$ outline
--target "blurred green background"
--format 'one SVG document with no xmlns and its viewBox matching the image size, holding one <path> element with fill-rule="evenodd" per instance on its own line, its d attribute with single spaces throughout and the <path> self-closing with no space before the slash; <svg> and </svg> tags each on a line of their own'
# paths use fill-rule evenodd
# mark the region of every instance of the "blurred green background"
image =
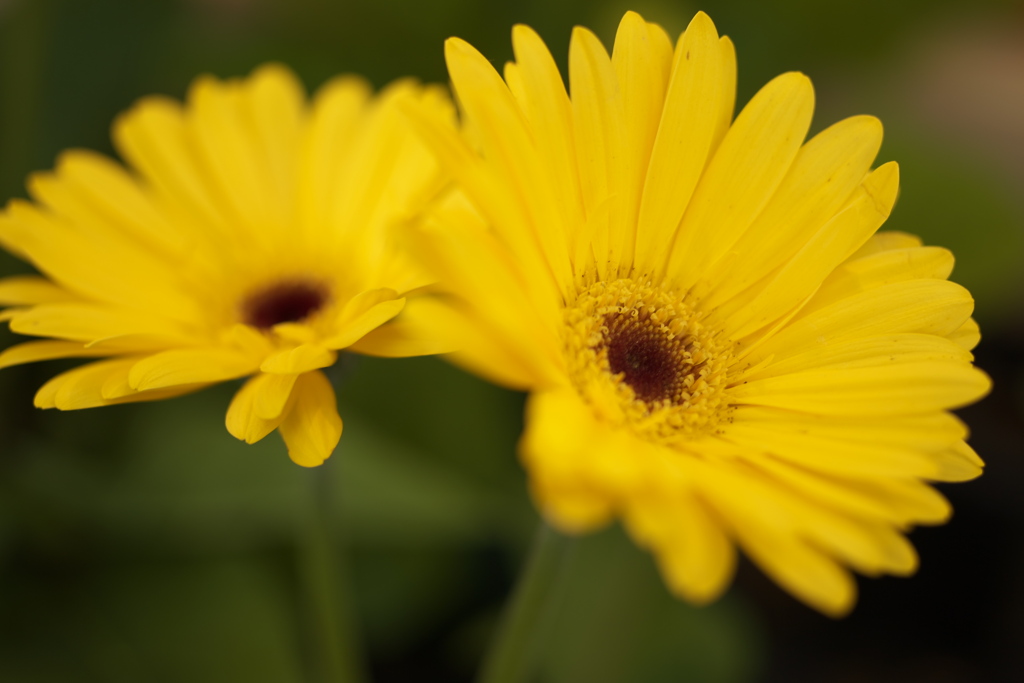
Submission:
<svg viewBox="0 0 1024 683">
<path fill-rule="evenodd" d="M 361 72 L 379 86 L 403 75 L 444 82 L 442 40 L 453 34 L 469 40 L 498 64 L 511 57 L 510 25 L 527 22 L 542 34 L 564 67 L 571 25 L 590 25 L 609 46 L 622 11 L 633 8 L 677 34 L 697 9 L 705 9 L 738 46 L 740 104 L 776 73 L 797 68 L 812 77 L 819 95 L 815 131 L 848 114 L 873 113 L 883 118 L 887 133 L 880 161 L 897 159 L 902 165 L 902 195 L 888 227 L 914 232 L 957 253 L 956 279 L 973 290 L 984 335 L 977 362 L 997 380 L 994 395 L 963 413 L 990 471 L 977 482 L 944 488 L 958 512 L 948 526 L 914 532 L 923 567 L 913 579 L 863 580 L 860 604 L 846 620 L 831 621 L 800 605 L 745 563 L 730 594 L 710 608 L 694 609 L 667 596 L 650 559 L 614 528 L 578 542 L 571 561 L 569 587 L 537 679 L 546 683 L 967 682 L 1024 680 L 1024 507 L 1021 503 L 1024 380 L 1024 8 L 1019 2 L 817 0 L 672 2 L 667 0 L 463 0 L 359 2 L 304 0 L 0 0 L 0 200 L 23 195 L 26 174 L 50 167 L 61 148 L 86 147 L 109 153 L 108 123 L 138 97 L 154 92 L 181 97 L 196 74 L 243 75 L 265 60 L 281 60 L 296 69 L 311 90 L 336 72 Z M 399 361 L 347 358 L 335 373 L 346 430 L 337 454 L 314 472 L 291 465 L 277 436 L 248 447 L 227 435 L 222 418 L 234 386 L 223 386 L 174 401 L 63 414 L 32 409 L 33 390 L 64 366 L 53 363 L 4 370 L 0 382 L 0 681 L 16 683 L 178 681 L 319 682 L 315 603 L 302 588 L 312 560 L 305 542 L 318 498 L 328 501 L 338 535 L 350 542 L 355 611 L 376 681 L 469 681 L 537 523 L 513 449 L 521 426 L 522 397 L 484 384 L 434 359 Z M 0 273 L 27 272 L 27 266 L 2 254 Z"/>
</svg>

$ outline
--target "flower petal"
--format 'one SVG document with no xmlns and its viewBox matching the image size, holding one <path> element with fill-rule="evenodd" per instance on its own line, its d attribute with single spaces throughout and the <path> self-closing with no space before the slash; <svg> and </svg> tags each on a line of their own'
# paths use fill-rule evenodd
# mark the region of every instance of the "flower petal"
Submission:
<svg viewBox="0 0 1024 683">
<path fill-rule="evenodd" d="M 206 384 L 190 384 L 149 391 L 137 392 L 114 398 L 104 397 L 104 387 L 113 384 L 124 384 L 131 367 L 137 362 L 138 358 L 121 358 L 91 363 L 63 373 L 52 379 L 41 387 L 35 396 L 35 406 L 41 408 L 56 408 L 62 410 L 73 410 L 133 402 L 161 400 L 186 394 L 205 388 Z"/>
<path fill-rule="evenodd" d="M 299 375 L 295 374 L 274 374 L 264 373 L 259 376 L 263 378 L 258 385 L 253 402 L 253 410 L 258 417 L 270 421 L 281 417 L 286 407 L 296 381 Z"/>
<path fill-rule="evenodd" d="M 796 255 L 780 268 L 778 272 L 760 287 L 757 294 L 744 299 L 743 305 L 731 318 L 726 333 L 735 338 L 741 338 L 777 319 L 817 290 L 821 282 L 867 240 L 887 218 L 896 199 L 898 188 L 898 171 L 895 162 L 882 166 L 871 174 L 854 195 L 852 201 L 816 232 Z"/>
<path fill-rule="evenodd" d="M 70 302 L 62 303 L 42 304 L 17 312 L 11 320 L 11 329 L 21 334 L 36 336 L 45 336 L 84 342 L 89 342 L 130 334 L 145 334 L 164 338 L 166 343 L 187 343 L 191 341 L 183 329 L 169 320 L 134 310 L 123 309 L 89 303 Z"/>
<path fill-rule="evenodd" d="M 291 375 L 303 373 L 332 365 L 337 359 L 337 352 L 324 347 L 328 343 L 320 344 L 304 344 L 278 352 L 266 358 L 259 367 L 262 372 L 267 373 Z"/>
<path fill-rule="evenodd" d="M 281 415 L 270 419 L 261 417 L 256 411 L 256 402 L 263 390 L 264 385 L 269 383 L 273 384 L 279 381 L 266 374 L 260 373 L 248 380 L 234 396 L 226 414 L 225 422 L 228 432 L 236 438 L 250 444 L 257 442 L 278 427 L 282 419 Z"/>
<path fill-rule="evenodd" d="M 814 104 L 813 90 L 808 77 L 798 73 L 788 73 L 775 78 L 761 89 L 740 113 L 712 158 L 686 210 L 667 259 L 667 272 L 682 290 L 688 289 L 704 274 L 708 266 L 716 262 L 733 246 L 772 197 L 793 163 L 809 127 Z"/>
<path fill-rule="evenodd" d="M 913 414 L 960 407 L 981 398 L 991 389 L 991 381 L 983 372 L 964 363 L 936 361 L 920 361 L 873 367 L 811 370 L 752 381 L 733 389 L 733 399 L 741 404 L 770 406 L 815 414 L 832 414 L 880 417 L 891 415 Z"/>
<path fill-rule="evenodd" d="M 734 93 L 726 93 L 729 82 L 724 78 L 726 65 L 715 26 L 705 13 L 698 12 L 682 36 L 676 49 L 662 113 L 645 178 L 638 220 L 636 262 L 642 270 L 660 272 L 664 262 L 665 246 L 671 242 L 715 145 L 726 100 L 730 101 L 729 116 Z"/>
<path fill-rule="evenodd" d="M 337 445 L 342 432 L 342 420 L 338 414 L 335 392 L 323 372 L 315 371 L 301 375 L 296 382 L 293 391 L 293 399 L 279 427 L 280 432 L 288 448 L 289 455 L 294 462 L 305 467 L 313 467 L 322 464 L 331 454 Z"/>
<path fill-rule="evenodd" d="M 4 368 L 27 363 L 60 358 L 87 357 L 99 357 L 111 355 L 111 351 L 107 349 L 95 348 L 87 348 L 83 343 L 67 341 L 53 341 L 47 340 L 27 342 L 10 347 L 0 353 L 0 368 Z"/>
<path fill-rule="evenodd" d="M 441 321 L 446 319 L 447 306 L 434 296 L 419 296 L 408 300 L 401 312 L 395 319 L 370 331 L 357 341 L 348 346 L 348 350 L 372 356 L 389 357 L 405 357 L 449 353 L 459 349 L 460 343 L 450 329 L 446 329 Z"/>
<path fill-rule="evenodd" d="M 834 124 L 815 136 L 801 147 L 788 172 L 769 202 L 730 252 L 710 267 L 706 274 L 707 285 L 711 290 L 704 305 L 713 308 L 761 280 L 791 259 L 821 227 L 849 202 L 851 194 L 862 184 L 880 147 L 882 139 L 882 125 L 875 117 L 857 115 Z"/>
<path fill-rule="evenodd" d="M 340 330 L 335 334 L 323 342 L 324 346 L 331 349 L 340 349 L 348 347 L 399 314 L 407 301 L 403 298 L 378 303 L 355 317 L 339 325 Z"/>
<path fill-rule="evenodd" d="M 736 555 L 734 545 L 706 505 L 692 492 L 685 492 L 663 501 L 636 499 L 628 502 L 624 517 L 631 534 L 639 544 L 653 549 L 667 584 L 673 592 L 696 604 L 706 604 L 716 599 L 725 590 L 735 571 Z"/>
<path fill-rule="evenodd" d="M 230 349 L 214 348 L 200 348 L 196 349 L 177 349 L 166 351 L 149 356 L 135 363 L 128 376 L 128 384 L 139 391 L 199 383 L 212 383 L 240 377 L 255 371 L 258 366 L 258 360 Z"/>
<path fill-rule="evenodd" d="M 910 333 L 931 334 L 945 336 L 957 330 L 969 317 L 973 308 L 973 300 L 967 290 L 953 283 L 939 280 L 911 280 L 882 286 L 848 297 L 803 316 L 799 315 L 776 334 L 767 338 L 750 353 L 755 363 L 770 356 L 781 359 L 821 345 L 841 343 L 847 340 L 879 335 Z"/>
<path fill-rule="evenodd" d="M 0 305 L 29 305 L 68 302 L 76 300 L 78 297 L 46 279 L 38 276 L 14 276 L 0 280 Z"/>
</svg>

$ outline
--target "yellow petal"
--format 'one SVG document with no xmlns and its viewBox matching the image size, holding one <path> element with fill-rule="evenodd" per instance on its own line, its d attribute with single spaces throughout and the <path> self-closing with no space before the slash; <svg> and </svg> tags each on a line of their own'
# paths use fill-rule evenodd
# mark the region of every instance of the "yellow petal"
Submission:
<svg viewBox="0 0 1024 683">
<path fill-rule="evenodd" d="M 280 432 L 288 448 L 289 455 L 294 462 L 302 466 L 311 467 L 320 465 L 329 457 L 337 445 L 342 432 L 342 420 L 338 414 L 335 393 L 328 379 L 319 370 L 301 375 L 296 382 L 293 391 L 293 399 L 279 427 Z"/>
<path fill-rule="evenodd" d="M 974 349 L 980 341 L 981 337 L 980 333 L 980 329 L 977 323 L 973 318 L 969 318 L 958 328 L 947 335 L 949 339 L 968 351 Z"/>
<path fill-rule="evenodd" d="M 790 169 L 768 204 L 737 243 L 734 249 L 710 267 L 706 275 L 711 291 L 705 300 L 710 309 L 756 283 L 793 257 L 819 229 L 849 202 L 851 194 L 862 184 L 879 149 L 882 139 L 882 125 L 872 116 L 855 116 L 836 123 L 815 136 L 800 149 Z"/>
<path fill-rule="evenodd" d="M 599 482 L 586 480 L 590 472 L 586 464 L 591 448 L 604 432 L 580 397 L 571 388 L 531 394 L 528 399 L 526 425 L 519 451 L 531 474 L 531 489 L 546 517 L 558 528 L 569 533 L 581 533 L 601 527 L 610 520 L 612 513 L 611 499 L 607 492 L 601 490 Z"/>
<path fill-rule="evenodd" d="M 72 410 L 134 402 L 161 400 L 186 394 L 204 388 L 206 384 L 190 384 L 152 391 L 138 392 L 112 399 L 106 398 L 103 394 L 104 387 L 110 384 L 124 383 L 131 367 L 139 359 L 135 358 L 121 358 L 92 363 L 61 374 L 46 383 L 36 394 L 35 405 L 40 408 L 56 408 L 62 410 Z"/>
<path fill-rule="evenodd" d="M 58 303 L 76 300 L 78 297 L 46 279 L 38 276 L 14 276 L 0 280 L 0 305 L 28 305 L 52 303 Z"/>
<path fill-rule="evenodd" d="M 720 76 L 721 82 L 721 98 L 719 109 L 717 126 L 712 138 L 712 151 L 717 149 L 732 123 L 735 109 L 737 74 L 737 64 L 735 46 L 727 36 L 721 36 L 719 40 L 719 50 L 722 67 Z"/>
<path fill-rule="evenodd" d="M 525 199 L 513 215 L 520 219 L 505 230 L 506 220 L 493 225 L 522 259 L 537 263 L 544 273 L 562 288 L 567 287 L 572 280 L 566 235 L 568 230 L 560 221 L 561 216 L 547 170 L 541 165 L 524 118 L 507 87 L 490 64 L 480 53 L 463 41 L 454 38 L 446 41 L 445 54 L 453 84 L 466 115 L 479 130 L 484 157 L 489 160 L 497 178 L 511 189 L 510 195 Z"/>
<path fill-rule="evenodd" d="M 618 231 L 619 241 L 612 249 L 622 263 L 633 263 L 636 243 L 636 230 L 640 201 L 655 139 L 658 130 L 672 63 L 671 43 L 663 32 L 648 24 L 636 12 L 627 12 L 621 21 L 616 36 L 612 58 L 622 102 L 622 157 L 612 161 L 623 167 L 618 192 L 622 198 L 623 223 Z"/>
<path fill-rule="evenodd" d="M 937 473 L 932 477 L 935 481 L 958 482 L 971 480 L 981 475 L 983 471 L 984 464 L 981 459 L 967 443 L 960 441 L 953 445 L 950 449 L 937 452 L 934 456 L 937 464 Z"/>
<path fill-rule="evenodd" d="M 80 220 L 66 219 L 15 199 L 0 217 L 0 241 L 9 248 L 13 247 L 58 284 L 72 292 L 116 305 L 141 310 L 160 311 L 160 315 L 183 321 L 194 321 L 198 315 L 195 302 L 177 286 L 177 274 L 164 259 L 148 252 L 115 235 L 105 234 L 101 227 L 92 229 Z M 64 184 L 54 181 L 49 182 L 55 188 L 63 188 Z"/>
<path fill-rule="evenodd" d="M 294 374 L 289 375 L 275 374 L 260 374 L 261 380 L 257 385 L 253 401 L 253 412 L 260 418 L 270 421 L 280 417 L 284 411 L 298 376 Z"/>
<path fill-rule="evenodd" d="M 403 298 L 380 302 L 351 319 L 339 325 L 338 331 L 332 336 L 324 341 L 323 345 L 328 348 L 335 349 L 346 348 L 399 314 L 407 301 Z"/>
<path fill-rule="evenodd" d="M 766 453 L 757 459 L 756 467 L 810 500 L 845 514 L 876 521 L 885 521 L 899 528 L 906 528 L 913 524 L 938 524 L 949 520 L 952 508 L 942 495 L 918 479 L 871 475 L 854 477 L 811 470 L 802 465 Z"/>
<path fill-rule="evenodd" d="M 742 309 L 743 313 L 732 316 L 727 334 L 735 338 L 740 338 L 774 321 L 817 290 L 824 278 L 866 241 L 887 218 L 896 199 L 898 188 L 898 170 L 895 162 L 882 166 L 870 175 L 847 206 L 817 231 L 791 260 L 781 267 L 778 273 L 764 284 L 756 295 L 744 302 Z"/>
<path fill-rule="evenodd" d="M 953 267 L 953 256 L 948 250 L 936 247 L 915 247 L 913 248 L 889 250 L 846 262 L 828 277 L 801 313 L 805 315 L 824 306 L 863 291 L 896 282 L 914 279 L 947 279 Z"/>
<path fill-rule="evenodd" d="M 954 415 L 941 411 L 915 415 L 894 417 L 871 421 L 868 426 L 863 419 L 856 417 L 829 416 L 798 414 L 773 408 L 755 407 L 745 407 L 735 411 L 732 424 L 755 426 L 776 429 L 795 436 L 819 435 L 851 442 L 855 445 L 880 444 L 900 445 L 909 449 L 930 451 L 948 448 L 968 435 L 967 427 Z M 730 434 L 731 427 L 722 431 L 725 437 Z"/>
<path fill-rule="evenodd" d="M 592 244 L 599 272 L 604 276 L 608 262 L 618 263 L 620 246 L 609 241 L 612 227 L 623 228 L 629 225 L 625 211 L 626 171 L 622 162 L 625 158 L 624 115 L 621 96 L 610 58 L 599 39 L 587 29 L 578 26 L 573 29 L 570 45 L 569 64 L 573 120 L 577 143 L 577 158 L 584 204 L 588 212 L 587 221 L 593 224 Z"/>
<path fill-rule="evenodd" d="M 575 132 L 573 128 L 571 104 L 557 66 L 548 49 L 535 31 L 525 25 L 516 25 L 512 32 L 512 40 L 522 93 L 519 103 L 530 123 L 530 130 L 543 166 L 549 170 L 555 197 L 569 241 L 578 237 L 576 229 L 584 223 L 585 217 L 576 159 Z"/>
<path fill-rule="evenodd" d="M 278 352 L 266 358 L 259 367 L 262 372 L 266 373 L 291 375 L 303 373 L 332 365 L 337 359 L 337 353 L 320 344 L 304 344 Z"/>
<path fill-rule="evenodd" d="M 296 198 L 296 178 L 302 129 L 305 119 L 305 94 L 301 85 L 290 70 L 278 64 L 267 64 L 256 69 L 244 85 L 242 109 L 252 124 L 252 142 L 256 151 L 262 158 L 261 168 L 265 169 L 269 194 L 267 199 L 271 209 L 271 217 L 283 223 L 289 221 L 295 210 Z"/>
<path fill-rule="evenodd" d="M 734 390 L 733 397 L 739 404 L 771 406 L 810 413 L 873 416 L 912 414 L 959 407 L 977 400 L 990 390 L 991 382 L 985 374 L 976 368 L 960 363 L 937 361 L 920 361 L 864 368 L 812 370 L 758 380 L 744 384 Z"/>
<path fill-rule="evenodd" d="M 253 131 L 248 112 L 244 110 L 240 85 L 233 82 L 222 82 L 208 76 L 201 76 L 194 81 L 189 92 L 188 127 L 194 141 L 193 148 L 209 179 L 209 187 L 216 192 L 215 199 L 231 220 L 227 228 L 229 235 L 233 232 L 260 246 L 272 245 L 270 235 L 277 216 L 271 199 L 275 193 L 271 180 L 265 172 L 267 165 L 260 157 L 253 139 Z"/>
<path fill-rule="evenodd" d="M 931 334 L 902 333 L 890 335 L 869 336 L 847 339 L 839 342 L 808 347 L 799 352 L 771 362 L 745 377 L 746 381 L 817 368 L 849 368 L 888 365 L 907 362 L 935 360 L 960 362 L 968 365 L 973 359 L 971 354 L 951 340 Z"/>
<path fill-rule="evenodd" d="M 187 129 L 184 111 L 180 104 L 164 97 L 150 97 L 142 100 L 115 121 L 113 129 L 114 142 L 122 156 L 144 176 L 147 181 L 178 210 L 188 216 L 189 220 L 176 224 L 184 228 L 191 226 L 200 234 L 228 229 L 228 221 L 213 194 L 215 185 L 197 160 L 191 131 Z"/>
<path fill-rule="evenodd" d="M 914 235 L 898 231 L 882 231 L 877 233 L 854 254 L 850 257 L 851 261 L 893 249 L 908 249 L 923 246 L 920 238 Z"/>
<path fill-rule="evenodd" d="M 814 347 L 870 336 L 907 333 L 934 334 L 944 336 L 959 328 L 970 315 L 973 308 L 973 299 L 963 287 L 947 281 L 933 280 L 911 280 L 878 287 L 841 300 L 803 316 L 798 316 L 776 334 L 768 338 L 755 349 L 751 358 L 758 360 L 772 356 L 781 359 Z"/>
<path fill-rule="evenodd" d="M 528 351 L 492 328 L 481 325 L 476 322 L 478 315 L 453 306 L 440 306 L 435 312 L 433 322 L 440 338 L 447 338 L 459 349 L 450 356 L 452 362 L 492 382 L 510 389 L 524 391 L 550 383 L 551 378 L 538 368 Z"/>
<path fill-rule="evenodd" d="M 774 477 L 765 477 L 760 468 L 740 469 L 717 468 L 703 472 L 699 480 L 716 491 L 716 502 L 726 515 L 754 520 L 764 533 L 788 536 L 791 543 L 803 544 L 824 556 L 841 562 L 869 575 L 888 573 L 906 576 L 917 568 L 917 555 L 889 520 L 871 520 L 845 514 L 829 503 L 823 505 L 802 495 Z M 746 548 L 750 541 L 749 535 L 737 529 Z M 726 489 L 734 492 L 731 499 L 721 498 Z"/>
<path fill-rule="evenodd" d="M 258 415 L 256 409 L 257 398 L 262 392 L 262 387 L 268 383 L 275 383 L 280 381 L 263 374 L 257 374 L 246 382 L 234 396 L 226 414 L 226 427 L 231 435 L 250 444 L 257 442 L 276 429 L 282 419 L 281 415 L 271 419 L 266 419 Z"/>
<path fill-rule="evenodd" d="M 631 533 L 641 544 L 649 547 L 654 551 L 666 583 L 673 592 L 696 604 L 706 604 L 718 598 L 728 585 L 735 570 L 736 556 L 733 544 L 726 535 L 720 523 L 694 494 L 686 493 L 660 505 L 653 501 L 641 500 L 633 501 L 624 514 Z"/>
<path fill-rule="evenodd" d="M 169 222 L 167 214 L 153 199 L 152 195 L 118 163 L 97 153 L 85 150 L 71 150 L 60 154 L 55 175 L 60 184 L 38 198 L 69 218 L 75 218 L 76 225 L 81 228 L 87 225 L 111 238 L 127 239 L 156 253 L 180 254 L 184 244 L 182 232 Z M 39 191 L 43 189 L 36 183 L 34 190 Z"/>
<path fill-rule="evenodd" d="M 481 349 L 493 349 L 496 345 L 507 352 L 496 351 L 495 356 L 507 356 L 511 353 L 518 358 L 513 367 L 526 370 L 533 379 L 534 385 L 548 385 L 565 375 L 562 366 L 564 362 L 558 330 L 562 320 L 557 292 L 550 290 L 543 301 L 536 301 L 510 261 L 510 255 L 491 234 L 466 221 L 454 217 L 450 222 L 410 236 L 414 248 L 433 269 L 446 274 L 446 288 L 463 294 L 472 304 L 464 311 L 472 318 L 453 323 L 453 339 L 459 340 L 471 335 L 462 347 L 471 355 L 478 341 Z M 498 369 L 500 375 L 509 375 Z"/>
<path fill-rule="evenodd" d="M 439 173 L 437 160 L 410 127 L 400 107 L 401 103 L 412 102 L 449 128 L 453 127 L 452 105 L 446 96 L 439 96 L 437 89 L 421 87 L 410 80 L 402 80 L 391 84 L 380 93 L 365 120 L 342 154 L 342 163 L 333 186 L 329 188 L 331 208 L 327 231 L 322 227 L 311 226 L 310 247 L 326 249 L 346 265 L 346 274 L 358 282 L 382 282 L 379 273 L 394 250 L 388 239 L 395 224 L 409 219 L 405 212 L 415 211 L 438 193 L 447 179 Z M 351 253 L 365 254 L 364 259 L 351 259 Z"/>
<path fill-rule="evenodd" d="M 134 364 L 128 376 L 128 384 L 139 391 L 182 385 L 201 383 L 212 383 L 240 377 L 255 371 L 258 366 L 258 360 L 233 350 L 217 348 L 199 348 L 195 349 L 176 349 L 154 354 Z"/>
<path fill-rule="evenodd" d="M 933 453 L 949 449 L 966 435 L 962 425 L 952 416 L 937 412 L 927 415 L 913 415 L 896 419 L 876 420 L 868 427 L 862 418 L 809 415 L 767 408 L 751 407 L 737 410 L 735 421 L 723 430 L 721 438 L 740 447 L 739 455 L 755 463 L 768 455 L 811 471 L 839 476 L 868 478 L 901 477 L 936 478 L 940 470 Z"/>
<path fill-rule="evenodd" d="M 738 537 L 742 547 L 761 568 L 779 584 L 808 604 L 830 616 L 840 617 L 852 608 L 856 595 L 856 585 L 847 571 L 825 553 L 809 544 L 794 531 L 801 527 L 786 499 L 773 493 L 770 488 L 756 485 L 751 478 L 728 474 L 720 468 L 713 470 L 706 468 L 701 483 L 714 493 L 714 507 L 727 521 L 732 532 Z"/>
<path fill-rule="evenodd" d="M 130 334 L 147 334 L 182 343 L 188 343 L 188 338 L 180 327 L 170 321 L 138 311 L 114 308 L 94 303 L 65 303 L 43 304 L 19 312 L 12 318 L 11 329 L 21 334 L 52 337 L 87 342 Z"/>
<path fill-rule="evenodd" d="M 710 18 L 702 12 L 697 12 L 676 48 L 662 115 L 647 171 L 638 219 L 636 261 L 642 270 L 660 272 L 665 260 L 665 248 L 671 242 L 710 156 L 721 121 L 724 101 L 735 97 L 734 93 L 726 93 L 726 88 L 736 86 L 723 79 L 724 62 L 717 32 Z"/>
<path fill-rule="evenodd" d="M 814 104 L 813 91 L 808 77 L 798 73 L 788 73 L 775 78 L 760 90 L 739 115 L 726 135 L 703 176 L 684 215 L 668 258 L 668 273 L 681 289 L 687 289 L 703 275 L 708 266 L 721 258 L 740 238 L 754 219 L 770 200 L 791 166 L 809 127 Z"/>
<path fill-rule="evenodd" d="M 47 341 L 27 342 L 10 347 L 0 353 L 0 368 L 4 368 L 27 363 L 60 358 L 85 357 L 100 357 L 112 354 L 109 350 L 93 348 L 86 348 L 83 343 L 64 341 Z"/>
<path fill-rule="evenodd" d="M 300 165 L 301 180 L 297 188 L 300 220 L 296 227 L 304 241 L 321 232 L 324 226 L 332 223 L 333 199 L 342 180 L 341 171 L 364 116 L 372 93 L 370 85 L 363 78 L 341 75 L 330 80 L 318 90 L 313 103 L 311 117 L 304 135 Z"/>
<path fill-rule="evenodd" d="M 348 346 L 348 350 L 372 356 L 389 357 L 405 357 L 455 352 L 461 344 L 453 335 L 453 331 L 444 325 L 446 306 L 435 296 L 419 296 L 407 300 L 404 308 L 394 320 L 372 330 L 354 343 Z"/>
</svg>

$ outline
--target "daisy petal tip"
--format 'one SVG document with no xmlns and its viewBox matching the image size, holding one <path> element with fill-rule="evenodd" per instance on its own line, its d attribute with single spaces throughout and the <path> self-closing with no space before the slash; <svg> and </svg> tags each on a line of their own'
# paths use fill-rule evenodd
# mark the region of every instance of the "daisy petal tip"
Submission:
<svg viewBox="0 0 1024 683">
<path fill-rule="evenodd" d="M 268 80 L 285 83 L 290 87 L 298 82 L 294 72 L 282 62 L 268 62 L 257 67 L 250 76 L 250 80 L 254 82 Z"/>
<path fill-rule="evenodd" d="M 777 80 L 788 88 L 793 90 L 796 95 L 813 100 L 815 96 L 813 84 L 810 78 L 802 72 L 796 71 L 792 71 L 781 75 Z"/>
<path fill-rule="evenodd" d="M 627 10 L 620 21 L 618 30 L 623 30 L 623 27 L 627 27 L 631 24 L 638 25 L 646 27 L 647 23 L 639 13 L 633 10 Z"/>
<path fill-rule="evenodd" d="M 903 578 L 907 578 L 916 574 L 919 568 L 919 557 L 910 545 L 911 552 L 909 552 L 906 559 L 902 564 L 892 566 L 886 569 L 886 573 Z"/>
<path fill-rule="evenodd" d="M 600 39 L 589 29 L 583 26 L 578 25 L 573 27 L 571 34 L 570 46 L 578 44 L 582 41 L 587 44 L 600 43 Z"/>
<path fill-rule="evenodd" d="M 834 619 L 842 619 L 848 616 L 853 609 L 856 603 L 856 589 L 850 591 L 848 595 L 842 595 L 831 601 L 827 602 L 821 602 L 811 605 L 827 616 Z"/>
<path fill-rule="evenodd" d="M 993 381 L 989 375 L 979 368 L 972 367 L 973 374 L 975 377 L 975 382 L 974 397 L 970 399 L 970 403 L 979 400 L 991 392 L 993 385 Z"/>
<path fill-rule="evenodd" d="M 874 201 L 876 211 L 881 215 L 888 217 L 898 197 L 900 176 L 898 163 L 894 161 L 890 161 L 876 168 L 863 182 L 862 188 Z"/>
<path fill-rule="evenodd" d="M 877 169 L 876 172 L 884 170 L 884 174 L 879 180 L 887 180 L 892 184 L 898 187 L 900 176 L 900 170 L 898 162 L 894 161 L 891 161 L 884 164 Z"/>
<path fill-rule="evenodd" d="M 289 449 L 289 456 L 293 463 L 302 467 L 309 468 L 314 468 L 323 465 L 332 453 L 328 453 L 322 456 L 318 454 L 303 451 L 299 452 Z"/>
<path fill-rule="evenodd" d="M 482 58 L 482 56 L 476 48 L 462 38 L 456 37 L 450 37 L 445 41 L 444 46 L 445 56 L 449 63 L 450 68 L 452 59 L 462 60 L 467 59 Z"/>
<path fill-rule="evenodd" d="M 717 29 L 711 17 L 705 11 L 698 11 L 691 20 L 686 30 L 688 32 L 692 29 L 703 33 L 712 34 L 717 38 L 718 36 Z"/>
<path fill-rule="evenodd" d="M 725 580 L 718 579 L 695 581 L 692 577 L 680 575 L 678 571 L 663 567 L 662 572 L 666 583 L 671 593 L 691 604 L 698 607 L 710 605 L 719 599 L 725 591 L 729 582 Z"/>
<path fill-rule="evenodd" d="M 511 32 L 514 52 L 518 55 L 518 51 L 526 44 L 531 44 L 542 40 L 539 35 L 532 27 L 525 24 L 519 23 L 514 25 Z"/>
<path fill-rule="evenodd" d="M 881 135 L 883 131 L 883 123 L 879 118 L 873 115 L 863 114 L 851 117 L 851 119 L 864 127 L 873 131 L 877 131 L 877 135 Z"/>
<path fill-rule="evenodd" d="M 33 402 L 34 407 L 45 410 L 57 408 L 53 395 L 48 393 L 44 394 L 42 390 L 38 391 L 34 397 Z"/>
<path fill-rule="evenodd" d="M 246 419 L 237 414 L 233 414 L 229 411 L 225 421 L 225 425 L 228 432 L 233 437 L 249 445 L 253 445 L 261 440 L 266 436 L 266 432 L 257 428 L 256 420 Z"/>
</svg>

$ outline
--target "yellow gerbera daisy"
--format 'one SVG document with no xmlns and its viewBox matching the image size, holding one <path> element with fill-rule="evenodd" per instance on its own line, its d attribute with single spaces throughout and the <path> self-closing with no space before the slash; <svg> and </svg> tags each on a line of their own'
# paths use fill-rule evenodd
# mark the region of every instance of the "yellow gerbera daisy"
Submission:
<svg viewBox="0 0 1024 683">
<path fill-rule="evenodd" d="M 569 55 L 570 100 L 549 50 L 529 27 L 513 28 L 515 62 L 506 64 L 503 81 L 484 57 L 461 39 L 448 40 L 445 55 L 468 133 L 460 137 L 425 110 L 410 108 L 418 127 L 466 193 L 434 211 L 421 232 L 425 258 L 460 299 L 441 321 L 467 341 L 458 361 L 496 382 L 531 391 L 521 449 L 535 499 L 554 526 L 581 533 L 620 517 L 636 542 L 653 550 L 669 587 L 700 604 L 717 597 L 732 577 L 737 544 L 781 585 L 820 611 L 837 616 L 853 605 L 856 587 L 847 567 L 869 575 L 912 573 L 918 560 L 904 533 L 911 525 L 941 523 L 951 514 L 946 500 L 923 481 L 960 481 L 978 476 L 982 462 L 965 443 L 966 427 L 946 410 L 977 400 L 990 386 L 969 352 L 979 339 L 968 291 L 946 280 L 954 263 L 950 253 L 902 233 L 874 234 L 890 213 L 898 191 L 896 163 L 870 169 L 883 135 L 877 119 L 861 115 L 837 123 L 804 143 L 814 107 L 811 83 L 802 73 L 784 73 L 761 89 L 734 120 L 735 60 L 733 44 L 700 12 L 673 48 L 663 29 L 630 12 L 621 21 L 611 57 L 591 31 L 574 29 Z"/>
<path fill-rule="evenodd" d="M 0 244 L 36 266 L 47 277 L 21 276 L 0 280 L 0 304 L 14 306 L 3 313 L 14 332 L 50 339 L 22 343 L 0 354 L 0 367 L 58 357 L 110 357 L 61 374 L 38 390 L 36 406 L 66 410 L 178 396 L 217 382 L 251 375 L 227 409 L 227 429 L 251 444 L 278 428 L 295 463 L 307 466 L 320 465 L 336 446 L 342 430 L 333 389 L 321 369 L 334 364 L 341 349 L 382 356 L 417 355 L 439 351 L 429 340 L 407 335 L 408 323 L 424 300 L 405 297 L 424 284 L 420 270 L 400 255 L 390 234 L 395 222 L 434 192 L 442 180 L 431 153 L 411 134 L 396 101 L 413 98 L 442 118 L 452 110 L 443 92 L 406 82 L 395 83 L 375 99 L 364 81 L 344 76 L 326 83 L 310 105 L 292 72 L 271 64 L 240 80 L 196 79 L 185 106 L 161 97 L 145 98 L 113 126 L 114 143 L 132 170 L 98 154 L 76 150 L 62 155 L 54 172 L 33 175 L 28 184 L 36 203 L 12 200 L 0 218 Z"/>
</svg>

